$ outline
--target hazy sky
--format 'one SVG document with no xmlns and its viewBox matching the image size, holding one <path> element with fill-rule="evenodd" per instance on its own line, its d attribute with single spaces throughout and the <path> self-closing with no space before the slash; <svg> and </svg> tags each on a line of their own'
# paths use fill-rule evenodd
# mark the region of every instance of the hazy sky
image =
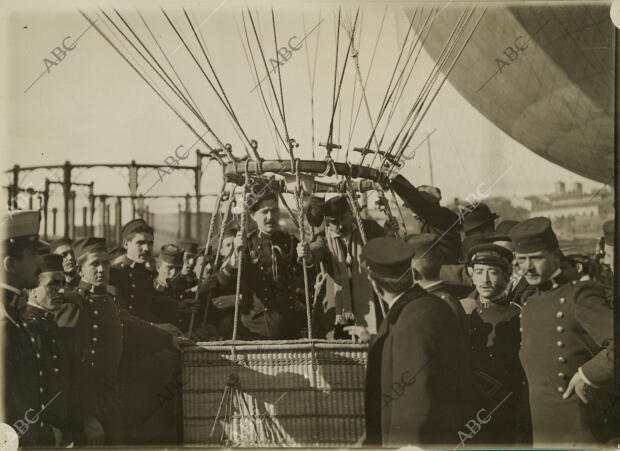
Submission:
<svg viewBox="0 0 620 451">
<path fill-rule="evenodd" d="M 74 163 L 128 163 L 133 159 L 140 163 L 162 163 L 181 144 L 186 150 L 197 138 L 93 28 L 83 34 L 73 49 L 47 73 L 44 58 L 56 61 L 50 52 L 65 41 L 69 46 L 89 25 L 74 5 L 22 2 L 1 15 L 2 70 L 1 146 L 4 166 Z M 597 189 L 602 185 L 577 176 L 533 154 L 493 125 L 446 83 L 412 140 L 412 149 L 429 133 L 435 184 L 442 189 L 445 199 L 464 198 L 481 183 L 493 184 L 493 195 L 519 196 L 552 191 L 554 181 L 583 182 L 586 189 Z M 309 76 L 316 58 L 314 101 L 315 141 L 326 141 L 330 122 L 335 58 L 337 3 L 275 2 L 275 18 L 279 46 L 290 40 L 295 45 L 309 30 L 321 23 L 281 67 L 286 118 L 289 134 L 299 142 L 298 157 L 312 158 L 311 94 Z M 210 2 L 186 2 L 191 19 L 200 26 L 215 68 L 242 127 L 250 138 L 257 140 L 263 158 L 277 157 L 270 128 L 257 90 L 250 92 L 256 83 L 245 53 L 242 11 L 247 2 L 221 0 Z M 159 10 L 145 2 L 121 3 L 119 10 L 161 62 L 165 62 L 136 11 L 141 12 L 207 120 L 222 142 L 230 142 L 237 156 L 245 153 L 221 104 Z M 390 4 L 366 89 L 372 116 L 376 116 L 408 25 L 402 6 Z M 350 57 L 336 117 L 334 139 L 345 147 L 363 146 L 371 134 L 367 111 L 362 105 L 356 128 L 350 133 L 351 117 L 357 110 L 361 89 L 356 85 L 354 60 Z M 359 66 L 365 78 L 386 3 L 368 3 L 360 9 Z M 127 193 L 126 172 L 100 169 L 74 172 L 74 180 L 88 182 L 94 179 L 96 193 Z M 387 136 L 397 129 L 431 68 L 430 58 L 423 51 L 413 71 L 413 79 L 394 115 Z M 430 183 L 427 145 L 423 144 L 401 172 L 416 184 Z M 249 4 L 263 42 L 266 57 L 275 59 L 271 11 Z M 178 171 L 157 184 L 149 194 L 184 194 L 193 191 L 193 179 Z M 167 2 L 161 3 L 185 36 L 191 32 L 180 6 Z M 221 184 L 219 167 L 208 165 L 202 191 L 215 192 Z M 45 176 L 61 178 L 61 172 L 38 171 L 21 180 L 23 185 L 31 181 L 36 188 Z M 110 31 L 91 2 L 79 4 L 109 36 Z M 155 172 L 141 172 L 141 192 L 159 180 Z M 350 26 L 356 13 L 349 2 L 342 12 L 342 22 Z M 151 203 L 152 210 L 175 208 L 176 202 Z M 347 40 L 341 28 L 340 63 L 342 67 Z M 184 108 L 183 113 L 201 133 L 205 130 Z M 248 23 L 254 58 L 261 58 Z M 193 51 L 199 51 L 194 37 L 186 38 Z M 196 164 L 193 147 L 185 164 Z M 315 148 L 317 159 L 324 156 L 323 148 Z M 114 14 L 109 4 L 103 4 L 105 12 Z M 260 86 L 271 91 L 267 80 Z M 212 136 L 207 141 L 216 144 Z"/>
</svg>

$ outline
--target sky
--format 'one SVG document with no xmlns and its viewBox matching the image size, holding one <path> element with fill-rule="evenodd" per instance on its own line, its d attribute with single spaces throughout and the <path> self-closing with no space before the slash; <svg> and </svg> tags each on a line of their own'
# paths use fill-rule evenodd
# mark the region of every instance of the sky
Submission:
<svg viewBox="0 0 620 451">
<path fill-rule="evenodd" d="M 0 145 L 3 167 L 74 163 L 164 163 L 182 145 L 179 155 L 192 151 L 181 164 L 195 165 L 195 136 L 80 14 L 76 5 L 67 2 L 38 4 L 27 1 L 5 8 L 1 16 L 1 71 Z M 447 81 L 439 93 L 411 142 L 416 156 L 407 162 L 401 173 L 417 185 L 430 183 L 429 153 L 432 159 L 433 183 L 441 188 L 445 200 L 465 198 L 481 184 L 492 185 L 493 196 L 519 197 L 551 192 L 557 180 L 583 183 L 585 190 L 598 190 L 603 184 L 580 177 L 530 152 L 482 116 Z M 313 159 L 312 139 L 314 130 L 314 159 L 324 159 L 325 151 L 316 144 L 327 139 L 332 110 L 338 7 L 338 2 L 310 2 L 273 2 L 278 45 L 296 47 L 282 53 L 287 58 L 280 68 L 288 134 L 300 144 L 295 155 L 302 159 Z M 242 128 L 250 139 L 257 139 L 261 158 L 277 158 L 275 148 L 286 158 L 283 147 L 274 142 L 272 125 L 265 115 L 247 51 L 242 11 L 249 6 L 267 59 L 276 59 L 271 12 L 261 3 L 221 0 L 205 2 L 161 3 L 193 51 L 200 51 L 183 15 L 182 4 L 204 36 L 210 58 Z M 230 142 L 237 157 L 245 153 L 229 116 L 159 9 L 146 2 L 122 2 L 119 11 L 164 65 L 165 61 L 136 11 L 142 14 L 211 127 L 223 143 Z M 385 19 L 365 91 L 372 117 L 376 117 L 409 23 L 401 3 L 375 2 L 361 5 L 359 20 L 358 64 L 365 80 L 384 13 Z M 355 128 L 350 128 L 361 98 L 353 57 L 349 59 L 334 123 L 334 140 L 345 148 L 365 145 L 371 130 L 367 109 L 362 104 Z M 193 176 L 178 170 L 160 180 L 155 170 L 140 172 L 140 193 L 152 186 L 148 194 L 184 194 L 193 192 Z M 74 170 L 74 181 L 89 182 L 94 179 L 96 194 L 128 194 L 126 171 L 109 169 Z M 414 68 L 412 80 L 390 122 L 386 141 L 399 126 L 432 67 L 432 61 L 423 50 Z M 113 36 L 97 6 L 113 16 L 113 5 L 80 2 L 80 6 L 109 36 Z M 221 171 L 215 162 L 205 167 L 202 192 L 217 192 L 221 184 Z M 39 170 L 24 176 L 19 183 L 40 188 L 44 177 L 61 179 L 62 171 Z M 349 28 L 355 19 L 355 2 L 343 4 L 341 23 Z M 151 202 L 151 211 L 175 211 L 177 201 Z M 343 65 L 348 40 L 343 26 L 340 33 L 339 68 Z M 245 18 L 254 57 L 261 58 L 246 10 Z M 183 113 L 201 134 L 206 129 L 184 108 Z M 71 48 L 60 61 L 51 53 L 64 45 Z M 271 88 L 267 79 L 260 85 L 268 96 Z M 273 98 L 269 97 L 270 110 L 277 115 Z M 86 202 L 81 190 L 78 196 L 78 206 Z M 217 141 L 208 134 L 207 141 L 215 147 Z M 359 157 L 350 152 L 350 161 L 357 162 Z M 344 161 L 344 151 L 339 152 L 337 160 Z M 314 73 L 314 91 L 309 76 Z"/>
</svg>

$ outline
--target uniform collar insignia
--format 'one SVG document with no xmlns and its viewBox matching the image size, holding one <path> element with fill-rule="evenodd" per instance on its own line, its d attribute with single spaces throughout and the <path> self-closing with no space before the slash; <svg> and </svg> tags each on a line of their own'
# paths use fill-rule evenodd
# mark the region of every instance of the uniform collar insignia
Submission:
<svg viewBox="0 0 620 451">
<path fill-rule="evenodd" d="M 105 285 L 95 286 L 83 280 L 81 280 L 79 286 L 85 290 L 86 291 L 96 294 L 106 294 L 107 292 L 107 288 Z"/>
</svg>

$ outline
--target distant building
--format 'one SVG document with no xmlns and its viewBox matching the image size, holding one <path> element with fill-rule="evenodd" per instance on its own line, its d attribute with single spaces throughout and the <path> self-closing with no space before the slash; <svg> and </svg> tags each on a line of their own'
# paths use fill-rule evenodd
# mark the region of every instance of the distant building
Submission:
<svg viewBox="0 0 620 451">
<path fill-rule="evenodd" d="M 567 190 L 565 182 L 557 181 L 554 192 L 546 195 L 529 196 L 525 199 L 530 202 L 531 216 L 545 216 L 551 219 L 557 234 L 569 239 L 580 237 L 595 237 L 600 236 L 602 223 L 613 216 L 613 195 L 610 188 L 604 187 L 598 191 L 584 192 L 582 183 L 574 183 L 571 190 Z"/>
</svg>

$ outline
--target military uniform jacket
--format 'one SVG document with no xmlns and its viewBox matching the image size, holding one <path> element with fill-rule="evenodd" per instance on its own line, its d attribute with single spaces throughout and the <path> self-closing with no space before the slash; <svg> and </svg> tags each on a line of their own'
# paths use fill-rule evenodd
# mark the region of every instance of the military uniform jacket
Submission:
<svg viewBox="0 0 620 451">
<path fill-rule="evenodd" d="M 44 360 L 36 345 L 36 337 L 27 329 L 27 323 L 21 320 L 17 309 L 18 305 L 27 303 L 24 294 L 18 295 L 12 291 L 2 287 L 2 303 L 0 307 L 0 326 L 3 334 L 2 341 L 4 345 L 4 366 L 3 371 L 4 383 L 4 417 L 2 421 L 12 426 L 19 435 L 19 443 L 23 446 L 54 446 L 54 438 L 52 430 L 41 417 L 40 413 L 55 394 L 45 393 L 45 381 L 50 368 L 46 368 Z"/>
<path fill-rule="evenodd" d="M 255 230 L 248 235 L 242 275 L 242 290 L 243 300 L 241 308 L 241 320 L 247 329 L 258 337 L 273 339 L 298 338 L 300 329 L 304 327 L 305 307 L 303 303 L 303 283 L 301 263 L 297 261 L 296 247 L 298 243 L 297 238 L 283 231 L 277 230 L 270 236 L 264 235 Z M 227 262 L 221 267 L 218 278 L 222 286 L 226 286 L 236 280 L 237 270 Z"/>
<path fill-rule="evenodd" d="M 365 400 L 366 444 L 374 446 L 392 446 L 459 443 L 458 431 L 474 413 L 467 401 L 467 386 L 463 376 L 467 370 L 466 358 L 455 345 L 463 340 L 456 318 L 446 303 L 426 292 L 416 285 L 400 297 L 389 310 L 369 348 Z"/>
<path fill-rule="evenodd" d="M 534 440 L 534 445 L 549 443 L 577 446 L 585 444 L 602 443 L 610 438 L 612 425 L 618 427 L 612 419 L 613 409 L 610 405 L 609 386 L 613 377 L 613 311 L 606 302 L 604 290 L 598 283 L 591 281 L 568 281 L 562 273 L 557 277 L 527 291 L 523 296 L 521 361 L 525 370 L 529 384 Z M 575 394 L 563 401 L 562 396 L 570 380 L 579 368 L 590 382 L 601 387 L 596 393 L 596 399 L 586 406 Z"/>
<path fill-rule="evenodd" d="M 155 274 L 143 264 L 137 263 L 125 256 L 123 260 L 113 266 L 110 272 L 110 284 L 116 288 L 118 295 L 119 307 L 148 322 L 164 323 L 175 316 L 176 310 L 176 302 L 163 293 L 156 291 L 153 285 Z"/>
<path fill-rule="evenodd" d="M 65 347 L 53 313 L 27 303 L 20 311 L 20 316 L 26 327 L 41 358 L 44 373 L 43 384 L 38 388 L 41 394 L 53 400 L 41 415 L 41 420 L 62 430 L 66 444 L 70 443 L 69 412 L 70 393 L 72 389 L 70 382 L 71 378 L 68 351 Z"/>
<path fill-rule="evenodd" d="M 184 299 L 194 298 L 195 293 L 185 290 L 184 284 L 174 284 L 163 285 L 156 279 L 154 279 L 153 284 L 154 289 L 159 293 L 166 295 L 177 303 L 177 304 Z M 175 311 L 171 313 L 170 317 L 164 318 L 162 322 L 173 324 L 183 331 L 187 331 L 190 323 L 191 313 Z"/>
</svg>

